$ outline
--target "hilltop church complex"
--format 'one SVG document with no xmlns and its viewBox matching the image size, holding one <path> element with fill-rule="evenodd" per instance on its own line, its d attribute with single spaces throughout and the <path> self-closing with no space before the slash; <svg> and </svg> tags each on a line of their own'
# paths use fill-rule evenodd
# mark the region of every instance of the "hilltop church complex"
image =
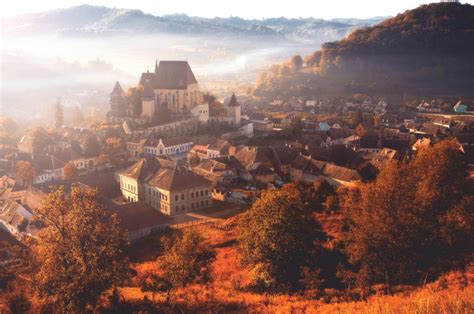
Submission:
<svg viewBox="0 0 474 314">
<path fill-rule="evenodd" d="M 128 98 L 118 81 L 116 83 L 110 95 L 110 110 L 108 114 L 109 121 L 122 121 L 128 119 L 151 122 L 162 121 L 164 114 L 168 118 L 174 121 L 191 117 L 198 117 L 200 122 L 208 123 L 209 119 L 209 106 L 203 99 L 198 83 L 190 66 L 187 61 L 156 61 L 154 72 L 146 72 L 142 73 L 137 86 L 133 91 L 137 94 Z M 221 122 L 226 122 L 232 125 L 240 125 L 241 114 L 239 105 L 234 96 L 226 100 L 225 114 L 218 118 L 210 118 Z"/>
</svg>

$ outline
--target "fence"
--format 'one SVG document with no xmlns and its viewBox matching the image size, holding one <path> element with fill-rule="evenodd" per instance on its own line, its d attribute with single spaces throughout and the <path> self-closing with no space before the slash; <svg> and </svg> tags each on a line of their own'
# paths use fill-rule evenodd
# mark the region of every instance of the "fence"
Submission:
<svg viewBox="0 0 474 314">
<path fill-rule="evenodd" d="M 221 224 L 219 219 L 200 219 L 198 220 L 194 220 L 178 224 L 169 225 L 168 227 L 172 229 L 181 229 L 198 226 L 201 225 L 207 225 L 220 230 L 225 230 L 225 231 L 229 230 L 229 227 Z"/>
</svg>

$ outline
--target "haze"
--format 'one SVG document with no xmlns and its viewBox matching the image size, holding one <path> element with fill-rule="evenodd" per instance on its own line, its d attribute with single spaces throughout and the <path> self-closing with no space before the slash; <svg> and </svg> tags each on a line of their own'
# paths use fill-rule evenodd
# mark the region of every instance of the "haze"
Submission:
<svg viewBox="0 0 474 314">
<path fill-rule="evenodd" d="M 183 13 L 194 16 L 209 17 L 218 16 L 222 17 L 237 16 L 244 18 L 257 18 L 256 19 L 282 16 L 290 18 L 307 17 L 314 17 L 327 19 L 344 17 L 359 18 L 367 18 L 375 16 L 382 16 L 393 15 L 429 2 L 416 0 L 369 0 L 353 1 L 343 0 L 329 1 L 315 0 L 311 1 L 305 0 L 292 0 L 290 6 L 288 1 L 279 0 L 275 1 L 263 0 L 264 1 L 242 0 L 233 5 L 226 1 L 204 0 L 197 1 L 191 0 L 178 0 L 172 1 L 156 0 L 152 1 L 146 0 L 129 1 L 125 0 L 98 0 L 90 2 L 86 2 L 79 0 L 57 0 L 35 1 L 19 0 L 21 1 L 5 1 L 0 4 L 0 14 L 6 16 L 36 12 L 79 5 L 87 3 L 93 5 L 133 9 L 139 9 L 147 13 L 157 15 Z M 473 1 L 462 1 L 468 3 L 473 3 Z"/>
</svg>

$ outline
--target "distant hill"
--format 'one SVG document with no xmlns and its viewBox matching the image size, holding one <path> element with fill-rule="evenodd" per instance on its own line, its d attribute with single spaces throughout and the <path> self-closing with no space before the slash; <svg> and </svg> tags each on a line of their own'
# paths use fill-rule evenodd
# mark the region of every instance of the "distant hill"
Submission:
<svg viewBox="0 0 474 314">
<path fill-rule="evenodd" d="M 137 10 L 110 8 L 99 6 L 82 5 L 69 8 L 47 11 L 42 13 L 19 16 L 5 20 L 3 32 L 7 34 L 50 33 L 65 35 L 88 36 L 99 36 L 119 34 L 154 34 L 158 33 L 215 35 L 228 34 L 243 36 L 261 36 L 303 40 L 311 40 L 324 41 L 339 39 L 357 28 L 368 26 L 380 22 L 384 18 L 362 19 L 344 19 L 328 21 L 314 18 L 298 19 L 274 18 L 259 20 L 248 20 L 236 17 L 222 18 L 208 18 L 192 17 L 182 14 L 156 16 Z"/>
<path fill-rule="evenodd" d="M 386 20 L 377 25 L 357 30 L 341 40 L 324 44 L 321 49 L 306 57 L 304 66 L 293 71 L 282 71 L 277 67 L 273 67 L 273 71 L 262 74 L 256 84 L 256 93 L 260 95 L 274 96 L 278 94 L 326 94 L 342 92 L 353 93 L 397 94 L 404 93 L 419 95 L 453 94 L 463 96 L 474 97 L 474 7 L 468 4 L 452 3 L 438 3 L 422 6 Z"/>
</svg>

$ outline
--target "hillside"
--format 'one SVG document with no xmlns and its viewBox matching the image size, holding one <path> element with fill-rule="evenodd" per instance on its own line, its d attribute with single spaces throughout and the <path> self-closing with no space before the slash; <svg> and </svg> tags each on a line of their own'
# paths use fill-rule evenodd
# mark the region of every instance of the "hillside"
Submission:
<svg viewBox="0 0 474 314">
<path fill-rule="evenodd" d="M 338 39 L 346 35 L 355 29 L 380 22 L 383 18 L 324 20 L 311 18 L 301 19 L 274 18 L 259 20 L 248 20 L 236 17 L 222 18 L 209 18 L 193 17 L 182 14 L 156 16 L 137 10 L 110 8 L 98 6 L 83 5 L 64 9 L 48 11 L 42 13 L 19 16 L 5 20 L 3 32 L 7 34 L 27 34 L 32 32 L 53 33 L 63 35 L 88 36 L 100 36 L 122 34 L 160 34 L 211 35 L 256 36 L 276 39 L 307 40 L 319 42 Z"/>
<path fill-rule="evenodd" d="M 262 75 L 256 85 L 256 94 L 266 96 L 275 96 L 281 89 L 290 94 L 325 94 L 346 92 L 352 93 L 393 94 L 406 93 L 420 95 L 445 94 L 456 94 L 470 97 L 474 96 L 472 88 L 474 82 L 474 7 L 468 4 L 450 3 L 439 3 L 424 5 L 389 19 L 377 25 L 355 31 L 340 41 L 325 43 L 321 49 L 306 57 L 304 68 L 287 73 L 281 71 Z"/>
<path fill-rule="evenodd" d="M 205 284 L 195 284 L 177 290 L 174 295 L 174 299 L 181 309 L 187 312 L 200 313 L 215 312 L 236 313 L 247 312 L 270 313 L 410 313 L 418 312 L 423 313 L 439 313 L 441 308 L 447 313 L 469 313 L 474 306 L 473 301 L 474 289 L 472 285 L 474 277 L 470 268 L 465 271 L 454 271 L 447 274 L 438 280 L 424 287 L 408 286 L 393 287 L 391 295 L 384 294 L 384 285 L 374 286 L 367 290 L 355 289 L 349 292 L 332 289 L 325 289 L 323 296 L 315 298 L 311 293 L 305 294 L 262 294 L 245 288 L 251 280 L 252 274 L 240 265 L 236 242 L 238 232 L 234 227 L 227 231 L 204 226 L 196 228 L 205 238 L 205 246 L 213 248 L 217 254 L 212 266 L 211 280 Z M 150 300 L 154 298 L 151 292 L 142 292 L 139 286 L 128 286 L 120 289 L 120 293 L 128 304 L 135 310 L 139 309 L 145 296 Z M 151 271 L 157 271 L 155 260 L 151 259 L 134 265 L 138 278 Z M 155 306 L 163 308 L 164 295 L 156 294 L 155 299 Z M 147 246 L 151 250 L 156 247 L 152 241 Z M 371 296 L 367 297 L 362 296 L 367 292 Z"/>
</svg>

